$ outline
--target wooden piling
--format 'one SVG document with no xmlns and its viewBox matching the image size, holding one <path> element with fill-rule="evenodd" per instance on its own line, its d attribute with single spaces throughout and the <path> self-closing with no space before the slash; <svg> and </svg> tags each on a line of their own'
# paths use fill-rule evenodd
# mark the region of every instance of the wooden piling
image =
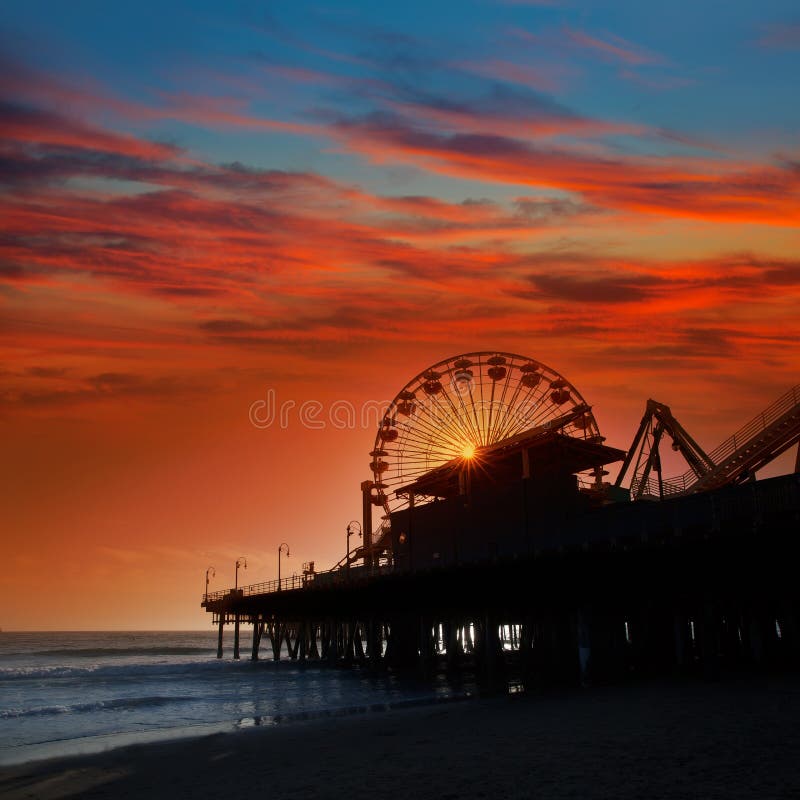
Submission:
<svg viewBox="0 0 800 800">
<path fill-rule="evenodd" d="M 260 642 L 263 631 L 263 627 L 264 623 L 259 621 L 257 617 L 253 623 L 253 631 L 251 661 L 257 661 L 259 657 L 259 650 Z"/>
</svg>

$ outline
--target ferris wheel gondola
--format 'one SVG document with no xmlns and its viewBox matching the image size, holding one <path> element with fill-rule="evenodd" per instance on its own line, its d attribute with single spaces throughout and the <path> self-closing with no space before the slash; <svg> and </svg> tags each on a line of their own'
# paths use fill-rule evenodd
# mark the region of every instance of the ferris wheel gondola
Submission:
<svg viewBox="0 0 800 800">
<path fill-rule="evenodd" d="M 477 457 L 480 451 L 533 428 L 555 426 L 566 436 L 596 441 L 602 441 L 596 421 L 577 389 L 560 374 L 540 361 L 507 352 L 484 351 L 464 354 L 443 360 L 420 372 L 399 391 L 385 412 L 377 432 L 369 466 L 373 476 L 372 502 L 388 515 L 406 505 L 409 499 L 397 491 L 432 470 L 454 460 Z"/>
</svg>

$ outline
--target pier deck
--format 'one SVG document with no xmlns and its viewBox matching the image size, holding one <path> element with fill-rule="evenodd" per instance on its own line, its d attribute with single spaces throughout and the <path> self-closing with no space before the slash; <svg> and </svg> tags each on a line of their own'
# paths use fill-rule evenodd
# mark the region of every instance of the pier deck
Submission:
<svg viewBox="0 0 800 800">
<path fill-rule="evenodd" d="M 253 626 L 250 656 L 258 659 L 263 635 L 268 635 L 273 658 L 313 659 L 430 672 L 440 667 L 467 670 L 490 683 L 513 673 L 527 680 L 566 681 L 614 679 L 632 673 L 645 674 L 676 669 L 699 669 L 713 673 L 724 667 L 795 664 L 800 660 L 798 558 L 800 551 L 800 475 L 796 474 L 659 502 L 617 503 L 557 520 L 523 522 L 518 508 L 508 507 L 487 540 L 487 551 L 464 553 L 442 546 L 449 535 L 455 542 L 480 515 L 465 513 L 434 541 L 424 539 L 425 529 L 408 526 L 409 550 L 391 567 L 358 567 L 269 582 L 206 595 L 201 603 L 219 627 L 220 658 L 225 624 L 234 625 L 234 658 L 239 656 L 239 625 Z"/>
</svg>

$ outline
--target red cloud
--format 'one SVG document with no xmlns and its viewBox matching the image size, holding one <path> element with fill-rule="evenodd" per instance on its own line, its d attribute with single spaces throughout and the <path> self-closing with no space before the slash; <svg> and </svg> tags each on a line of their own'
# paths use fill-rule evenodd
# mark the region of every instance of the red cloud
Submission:
<svg viewBox="0 0 800 800">
<path fill-rule="evenodd" d="M 580 193 L 595 205 L 640 213 L 720 221 L 740 222 L 745 221 L 794 226 L 800 221 L 800 176 L 792 169 L 727 164 L 721 161 L 635 157 L 555 147 L 545 148 L 514 138 L 488 135 L 444 134 L 412 126 L 399 117 L 374 116 L 362 119 L 340 120 L 333 129 L 335 135 L 349 148 L 377 162 L 397 160 L 415 164 L 448 176 L 511 184 L 553 188 Z"/>
<path fill-rule="evenodd" d="M 6 141 L 11 141 L 78 148 L 146 159 L 163 160 L 176 156 L 178 151 L 174 146 L 148 141 L 129 135 L 114 133 L 59 114 L 7 103 L 0 103 L 0 137 Z"/>
<path fill-rule="evenodd" d="M 314 128 L 367 158 L 407 162 L 435 173 L 515 186 L 505 201 L 469 200 L 460 203 L 427 196 L 381 195 L 321 175 L 202 163 L 175 148 L 22 105 L 10 107 L 0 151 L 0 180 L 8 189 L 0 195 L 0 284 L 16 319 L 26 320 L 4 339 L 9 364 L 25 353 L 50 352 L 69 359 L 102 358 L 102 368 L 62 373 L 57 389 L 32 386 L 39 374 L 20 369 L 13 395 L 39 405 L 103 401 L 91 375 L 139 374 L 116 363 L 139 352 L 163 353 L 164 371 L 178 364 L 208 378 L 210 352 L 215 364 L 283 357 L 289 352 L 307 360 L 322 352 L 347 364 L 370 355 L 458 343 L 534 339 L 570 359 L 568 341 L 599 358 L 616 359 L 638 370 L 669 369 L 683 349 L 689 363 L 712 370 L 729 358 L 751 359 L 772 346 L 784 372 L 798 366 L 791 339 L 798 334 L 795 308 L 800 295 L 797 263 L 744 257 L 700 260 L 615 259 L 587 251 L 554 251 L 545 242 L 552 231 L 586 235 L 589 225 L 621 227 L 636 215 L 789 224 L 798 219 L 797 175 L 790 169 L 704 159 L 631 157 L 584 143 L 546 147 L 521 137 L 470 133 L 479 108 L 408 94 L 404 117 L 388 114 L 318 123 Z M 167 98 L 177 113 L 236 126 L 253 124 L 245 107 L 183 96 Z M 177 391 L 176 386 L 141 376 L 115 392 L 139 399 Z M 534 110 L 541 120 L 579 125 L 566 110 L 543 100 Z M 482 122 L 526 123 L 504 107 L 504 94 Z M 518 196 L 520 186 L 553 188 L 556 196 Z M 133 181 L 148 189 L 125 195 L 117 184 Z M 179 380 L 180 392 L 215 382 Z M 656 326 L 657 343 L 641 335 Z M 444 122 L 457 133 L 436 130 Z"/>
</svg>

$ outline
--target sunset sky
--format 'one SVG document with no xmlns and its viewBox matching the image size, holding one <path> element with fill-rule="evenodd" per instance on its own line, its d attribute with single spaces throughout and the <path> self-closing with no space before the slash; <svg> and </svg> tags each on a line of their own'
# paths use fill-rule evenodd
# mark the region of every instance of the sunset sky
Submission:
<svg viewBox="0 0 800 800">
<path fill-rule="evenodd" d="M 0 577 L 2 629 L 200 628 L 210 623 L 199 607 L 206 567 L 217 567 L 211 590 L 233 586 L 235 558 L 248 558 L 247 583 L 276 578 L 278 544 L 291 545 L 285 575 L 312 559 L 324 569 L 344 552 L 346 523 L 360 514 L 359 482 L 368 478 L 373 427 L 309 429 L 296 414 L 304 400 L 330 404 L 388 401 L 413 375 L 442 358 L 474 350 L 507 350 L 540 359 L 568 377 L 592 406 L 607 443 L 627 449 L 649 396 L 668 404 L 703 446 L 711 448 L 800 380 L 800 16 L 796 2 L 673 3 L 483 0 L 389 3 L 11 2 L 0 8 Z M 293 401 L 286 426 L 253 427 L 248 409 L 271 392 L 278 403 Z M 791 468 L 793 451 L 772 469 Z"/>
</svg>

